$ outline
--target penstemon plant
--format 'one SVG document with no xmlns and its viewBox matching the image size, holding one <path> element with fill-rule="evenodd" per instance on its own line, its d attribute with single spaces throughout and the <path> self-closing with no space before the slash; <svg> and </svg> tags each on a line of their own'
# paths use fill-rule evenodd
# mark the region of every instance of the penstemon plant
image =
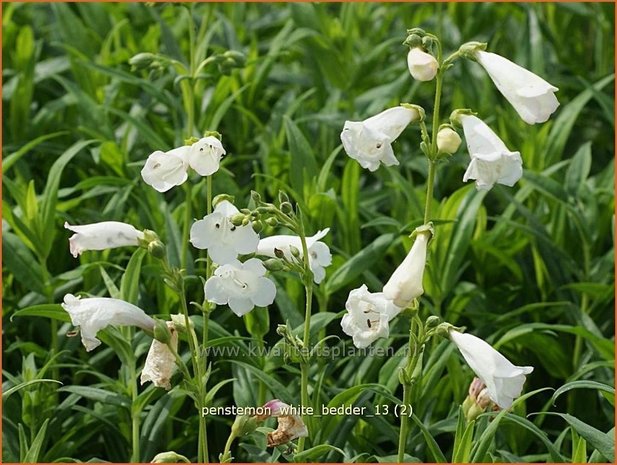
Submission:
<svg viewBox="0 0 617 465">
<path fill-rule="evenodd" d="M 300 408 L 297 412 L 285 399 L 267 399 L 268 390 L 260 379 L 258 389 L 259 414 L 237 414 L 219 459 L 221 463 L 233 462 L 232 443 L 255 431 L 264 436 L 267 447 L 276 447 L 278 455 L 290 460 L 306 457 L 307 445 L 318 447 L 316 426 L 307 411 L 319 401 L 311 384 L 311 373 L 318 367 L 316 351 L 329 337 L 323 334 L 319 341 L 311 340 L 311 320 L 316 286 L 323 282 L 333 258 L 329 248 L 323 241 L 330 228 L 310 233 L 302 208 L 281 191 L 276 202 L 268 202 L 252 190 L 249 204 L 239 209 L 231 195 L 214 192 L 213 181 L 227 152 L 220 133 L 207 130 L 197 138 L 195 123 L 195 90 L 203 69 L 214 63 L 223 71 L 243 65 L 243 58 L 232 51 L 206 58 L 202 56 L 190 26 L 190 66 L 159 55 L 139 54 L 130 61 L 135 68 L 155 68 L 177 73 L 187 123 L 176 131 L 186 137 L 184 144 L 167 151 L 156 150 L 145 159 L 140 178 L 160 196 L 181 185 L 185 193 L 179 267 L 169 262 L 166 247 L 156 232 L 115 221 L 83 225 L 64 225 L 75 234 L 69 239 L 69 251 L 75 258 L 84 252 L 136 246 L 141 260 L 146 250 L 159 265 L 160 279 L 177 297 L 180 312 L 165 319 L 153 318 L 128 299 L 66 295 L 62 307 L 79 330 L 86 351 L 95 350 L 101 343 L 96 334 L 110 326 L 128 326 L 120 332 L 125 343 L 131 341 L 134 326 L 153 338 L 139 378 L 142 385 L 151 382 L 157 389 L 177 391 L 191 399 L 198 414 L 197 462 L 207 463 L 214 458 L 209 448 L 207 412 L 222 384 L 208 385 L 213 369 L 208 357 L 210 316 L 223 305 L 251 326 L 259 317 L 254 314 L 273 303 L 278 290 L 271 275 L 296 276 L 304 292 L 304 316 L 300 333 L 287 322 L 277 327 L 288 366 L 299 374 Z M 406 59 L 411 77 L 422 82 L 434 82 L 435 90 L 430 125 L 424 108 L 406 102 L 361 121 L 346 121 L 340 137 L 346 153 L 368 171 L 400 165 L 392 144 L 410 124 L 419 128 L 419 147 L 428 164 L 425 207 L 421 225 L 411 232 L 412 247 L 379 292 L 370 292 L 366 283 L 350 292 L 339 325 L 359 349 L 389 336 L 389 325 L 399 314 L 411 317 L 405 356 L 398 373 L 407 414 L 401 414 L 396 461 L 406 462 L 415 387 L 420 384 L 427 351 L 434 336 L 451 339 L 476 376 L 460 409 L 468 423 L 464 435 L 472 437 L 475 419 L 486 410 L 508 410 L 522 393 L 526 375 L 534 371 L 532 366 L 516 366 L 483 340 L 421 309 L 419 300 L 424 294 L 424 276 L 434 238 L 440 226 L 431 209 L 437 173 L 458 150 L 463 140 L 457 130 L 462 129 L 471 160 L 462 181 L 474 180 L 477 190 L 490 190 L 496 183 L 511 187 L 522 177 L 522 154 L 510 150 L 496 133 L 469 109 L 452 109 L 446 122 L 440 107 L 445 77 L 457 60 L 466 59 L 479 63 L 524 121 L 530 124 L 545 122 L 559 105 L 554 93 L 557 89 L 535 75 L 504 58 L 485 51 L 487 44 L 469 41 L 444 59 L 440 38 L 417 28 L 409 30 L 404 44 L 410 49 Z M 118 352 L 127 367 L 131 404 L 132 462 L 140 462 L 140 420 L 147 402 L 137 393 L 137 354 Z M 203 281 L 203 302 L 197 303 L 188 298 L 187 279 L 197 277 Z M 189 462 L 187 458 L 172 451 L 161 451 L 153 461 Z M 205 273 L 189 276 L 198 263 L 205 261 Z M 262 425 L 270 418 L 277 418 L 276 430 Z M 191 246 L 204 254 L 191 263 Z M 194 193 L 206 199 L 194 211 Z M 193 320 L 201 316 L 201 335 Z M 182 341 L 188 344 L 188 354 L 183 353 Z M 258 340 L 261 329 L 251 334 Z"/>
<path fill-rule="evenodd" d="M 425 350 L 432 337 L 442 336 L 452 340 L 476 375 L 464 405 L 464 414 L 471 424 L 477 416 L 488 408 L 509 409 L 522 391 L 526 375 L 533 371 L 533 367 L 514 365 L 486 342 L 432 315 L 422 321 L 418 298 L 424 294 L 423 278 L 431 241 L 435 233 L 431 208 L 436 172 L 458 149 L 462 141 L 455 128 L 462 127 L 471 159 L 463 178 L 464 182 L 474 179 L 477 190 L 489 190 L 497 183 L 511 187 L 522 177 L 522 159 L 519 152 L 510 151 L 499 137 L 469 109 L 455 109 L 450 113 L 449 122 L 442 123 L 440 104 L 445 76 L 458 59 L 467 59 L 477 62 L 484 67 L 499 90 L 514 107 L 523 120 L 530 124 L 545 122 L 559 105 L 554 92 L 559 90 L 534 74 L 496 54 L 486 52 L 487 44 L 476 42 L 465 43 L 451 55 L 444 57 L 440 38 L 419 28 L 409 29 L 404 44 L 409 47 L 407 61 L 410 74 L 416 80 L 425 82 L 436 81 L 430 133 L 425 120 L 426 114 L 423 108 L 407 103 L 386 110 L 361 122 L 346 121 L 341 138 L 345 151 L 364 168 L 375 171 L 381 166 L 399 165 L 391 144 L 409 124 L 417 124 L 420 130 L 420 150 L 428 161 L 428 171 L 423 225 L 415 229 L 410 236 L 414 241 L 412 248 L 384 286 L 382 292 L 370 293 L 365 285 L 350 292 L 346 305 L 347 313 L 341 321 L 342 330 L 352 337 L 355 345 L 360 349 L 389 334 L 389 322 L 404 311 L 411 316 L 407 354 L 398 374 L 403 391 L 403 405 L 410 413 L 401 415 L 397 460 L 404 463 L 408 440 L 409 419 L 413 411 L 413 387 L 420 383 Z"/>
</svg>

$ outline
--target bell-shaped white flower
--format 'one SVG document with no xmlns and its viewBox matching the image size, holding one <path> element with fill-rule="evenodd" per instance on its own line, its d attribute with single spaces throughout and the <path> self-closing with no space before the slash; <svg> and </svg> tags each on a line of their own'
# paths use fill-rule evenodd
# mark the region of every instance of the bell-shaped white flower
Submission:
<svg viewBox="0 0 617 465">
<path fill-rule="evenodd" d="M 241 316 L 249 312 L 256 306 L 266 307 L 273 303 L 276 293 L 276 288 L 273 282 L 264 276 L 267 271 L 259 259 L 253 258 L 243 263 L 233 259 L 230 263 L 218 267 L 215 271 L 213 276 L 208 279 L 205 285 L 205 296 L 208 301 L 220 305 L 227 304 L 236 315 Z"/>
<path fill-rule="evenodd" d="M 418 110 L 402 106 L 398 106 L 386 110 L 361 122 L 346 121 L 340 137 L 346 152 L 350 157 L 358 161 L 362 167 L 375 172 L 381 164 L 388 166 L 398 165 L 399 161 L 395 157 L 391 144 L 411 122 L 420 119 L 420 114 Z"/>
<path fill-rule="evenodd" d="M 522 177 L 522 159 L 518 151 L 514 152 L 510 151 L 499 137 L 480 119 L 472 115 L 460 115 L 459 120 L 462 124 L 468 149 L 471 159 L 463 178 L 464 183 L 470 179 L 476 180 L 477 190 L 490 190 L 496 182 L 511 187 Z"/>
<path fill-rule="evenodd" d="M 190 241 L 195 248 L 202 249 L 207 249 L 212 260 L 219 265 L 229 263 L 237 258 L 238 254 L 249 254 L 256 251 L 259 237 L 250 224 L 243 226 L 234 226 L 230 219 L 240 211 L 226 199 L 217 204 L 213 212 L 193 224 L 190 231 Z"/>
<path fill-rule="evenodd" d="M 200 176 L 208 176 L 213 174 L 218 171 L 221 159 L 226 153 L 220 140 L 216 137 L 212 136 L 208 136 L 203 138 L 191 145 L 188 155 L 188 163 Z"/>
<path fill-rule="evenodd" d="M 80 328 L 82 343 L 88 352 L 101 345 L 101 341 L 96 338 L 97 332 L 110 325 L 122 326 L 127 325 L 136 326 L 148 331 L 154 331 L 155 320 L 150 317 L 141 309 L 127 302 L 117 299 L 96 297 L 80 299 L 68 293 L 64 298 L 63 308 L 70 316 L 73 325 Z"/>
<path fill-rule="evenodd" d="M 477 376 L 486 386 L 490 399 L 502 409 L 510 408 L 514 399 L 520 396 L 525 380 L 525 376 L 533 371 L 533 367 L 529 366 L 518 367 L 513 364 L 490 345 L 478 337 L 465 333 L 461 333 L 455 330 L 449 330 L 450 337 L 460 351 L 467 363 Z"/>
<path fill-rule="evenodd" d="M 166 152 L 158 151 L 153 152 L 148 158 L 141 172 L 142 177 L 146 183 L 155 189 L 160 192 L 165 192 L 175 186 L 180 185 L 186 181 L 188 177 L 188 158 L 190 146 L 183 146 Z"/>
<path fill-rule="evenodd" d="M 413 300 L 419 297 L 423 294 L 423 276 L 426 263 L 427 251 L 428 242 L 432 236 L 431 228 L 421 227 L 417 232 L 413 246 L 403 261 L 394 272 L 384 287 L 383 292 L 386 298 L 391 299 L 398 307 L 405 308 L 411 304 Z"/>
<path fill-rule="evenodd" d="M 306 238 L 306 243 L 309 256 L 309 262 L 312 273 L 313 271 L 314 282 L 318 284 L 325 278 L 325 267 L 329 266 L 332 262 L 332 256 L 329 247 L 319 240 L 328 234 L 329 228 L 326 229 L 319 231 L 314 235 Z M 300 259 L 302 256 L 302 246 L 300 237 L 289 235 L 277 235 L 261 239 L 257 246 L 257 254 L 272 257 L 276 257 L 275 250 L 280 250 L 288 260 L 292 260 L 291 247 L 296 248 L 300 253 Z"/>
<path fill-rule="evenodd" d="M 510 103 L 525 122 L 529 124 L 541 123 L 547 121 L 550 116 L 558 108 L 559 103 L 554 93 L 559 90 L 535 74 L 503 57 L 496 54 L 478 50 L 474 55 L 478 62 L 483 66 L 498 89 Z"/>
<path fill-rule="evenodd" d="M 434 56 L 424 51 L 420 47 L 415 47 L 410 50 L 407 57 L 408 68 L 413 78 L 419 81 L 431 81 L 436 76 L 439 66 L 437 61 Z"/>
<path fill-rule="evenodd" d="M 438 131 L 437 136 L 437 142 L 436 140 L 438 151 L 441 153 L 450 154 L 454 154 L 458 149 L 462 141 L 458 133 L 449 127 L 443 127 Z"/>
<path fill-rule="evenodd" d="M 276 430 L 268 433 L 267 440 L 268 447 L 272 447 L 285 444 L 295 439 L 308 436 L 308 430 L 301 417 L 294 413 L 294 409 L 289 405 L 277 399 L 275 399 L 266 403 L 263 408 L 270 412 L 270 416 L 277 417 L 278 424 Z M 268 416 L 257 416 L 260 421 L 266 420 Z"/>
<path fill-rule="evenodd" d="M 147 355 L 144 367 L 141 374 L 140 381 L 142 385 L 150 381 L 157 387 L 163 388 L 167 390 L 171 389 L 170 380 L 176 369 L 176 361 L 174 353 L 170 350 L 168 345 L 154 339 L 153 340 Z M 166 324 L 170 333 L 169 345 L 177 352 L 178 342 L 178 334 L 172 321 L 167 321 Z"/>
<path fill-rule="evenodd" d="M 402 309 L 397 306 L 381 292 L 377 293 L 370 293 L 366 285 L 360 287 L 351 291 L 346 302 L 346 309 L 348 313 L 344 315 L 341 321 L 341 326 L 343 330 L 347 335 L 352 336 L 354 345 L 359 348 L 363 348 L 367 347 L 378 338 L 382 337 L 384 338 L 389 336 L 389 321 L 397 315 Z"/>
<path fill-rule="evenodd" d="M 140 240 L 144 240 L 144 233 L 138 230 L 132 225 L 120 222 L 111 221 L 82 225 L 71 225 L 66 221 L 63 227 L 75 233 L 69 239 L 70 252 L 74 257 L 78 257 L 83 251 L 94 250 L 104 250 L 110 248 L 139 245 Z"/>
</svg>

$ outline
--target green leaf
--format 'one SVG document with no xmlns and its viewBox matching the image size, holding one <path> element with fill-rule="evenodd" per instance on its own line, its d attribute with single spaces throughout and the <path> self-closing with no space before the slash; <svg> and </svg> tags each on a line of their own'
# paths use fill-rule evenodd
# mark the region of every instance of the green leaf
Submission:
<svg viewBox="0 0 617 465">
<path fill-rule="evenodd" d="M 42 143 L 48 140 L 64 135 L 69 134 L 69 131 L 59 131 L 52 133 L 43 135 L 36 138 L 26 144 L 16 151 L 3 158 L 2 167 L 3 175 L 6 175 L 13 165 L 20 159 L 33 149 Z"/>
<path fill-rule="evenodd" d="M 556 390 L 551 399 L 553 403 L 560 395 L 573 389 L 593 389 L 607 392 L 612 394 L 616 393 L 614 387 L 605 384 L 590 380 L 578 380 L 567 383 Z"/>
<path fill-rule="evenodd" d="M 565 176 L 565 191 L 574 197 L 580 190 L 590 173 L 592 162 L 591 142 L 587 142 L 583 144 L 572 158 Z"/>
<path fill-rule="evenodd" d="M 368 270 L 384 256 L 388 247 L 397 239 L 398 235 L 393 233 L 388 233 L 380 236 L 374 241 L 344 263 L 340 268 L 335 271 L 327 281 L 326 286 L 326 293 L 331 294 L 348 284 L 357 277 Z"/>
<path fill-rule="evenodd" d="M 435 462 L 440 463 L 447 463 L 448 461 L 434 438 L 429 430 L 414 413 L 411 418 L 414 422 L 420 429 L 425 440 L 428 448 Z"/>
<path fill-rule="evenodd" d="M 289 117 L 285 116 L 283 119 L 291 156 L 290 182 L 293 189 L 301 196 L 305 191 L 305 187 L 309 186 L 318 175 L 318 169 L 314 154 L 309 143 L 298 127 Z"/>
<path fill-rule="evenodd" d="M 84 398 L 105 404 L 109 404 L 124 407 L 130 407 L 131 403 L 130 399 L 126 396 L 111 392 L 108 390 L 87 386 L 67 386 L 57 389 L 60 391 L 74 393 Z"/>
<path fill-rule="evenodd" d="M 45 188 L 42 195 L 40 208 L 41 212 L 41 219 L 40 223 L 42 230 L 39 232 L 41 241 L 44 245 L 44 249 L 47 257 L 51 249 L 56 230 L 55 225 L 56 206 L 61 175 L 65 167 L 72 159 L 75 156 L 88 146 L 98 141 L 95 140 L 86 140 L 77 142 L 68 149 L 55 161 L 50 170 Z"/>
<path fill-rule="evenodd" d="M 3 254 L 3 270 L 13 273 L 15 279 L 21 283 L 27 289 L 45 295 L 46 291 L 41 267 L 31 252 L 19 238 L 14 234 L 10 232 L 4 232 L 2 235 Z"/>
<path fill-rule="evenodd" d="M 47 428 L 50 420 L 51 419 L 47 418 L 42 425 L 32 443 L 25 456 L 23 460 L 24 463 L 36 463 L 40 461 L 40 455 L 44 442 L 46 438 L 46 434 Z"/>
<path fill-rule="evenodd" d="M 244 362 L 236 360 L 227 360 L 223 361 L 235 364 L 249 371 L 263 382 L 273 394 L 276 397 L 289 404 L 297 404 L 298 400 L 297 393 L 292 394 L 292 392 L 288 389 L 279 381 L 272 376 L 266 373 L 261 369 Z"/>
<path fill-rule="evenodd" d="M 147 252 L 145 248 L 138 248 L 133 254 L 121 279 L 120 293 L 124 301 L 134 304 L 136 304 L 138 299 L 141 268 L 142 262 Z"/>
<path fill-rule="evenodd" d="M 4 403 L 7 400 L 9 396 L 18 391 L 24 388 L 33 384 L 39 383 L 46 382 L 56 383 L 62 385 L 63 383 L 57 380 L 53 379 L 36 379 L 24 382 L 12 387 L 2 392 L 2 399 Z"/>
<path fill-rule="evenodd" d="M 343 460 L 341 461 L 345 461 L 345 452 L 339 448 L 328 444 L 322 444 L 311 448 L 299 453 L 294 456 L 294 462 L 299 463 L 311 463 L 320 462 L 319 458 L 324 458 L 329 452 L 333 451 L 337 452 L 342 455 Z"/>
<path fill-rule="evenodd" d="M 561 417 L 565 420 L 575 429 L 577 433 L 587 441 L 587 443 L 596 449 L 606 458 L 612 463 L 614 461 L 615 441 L 615 437 L 612 431 L 605 433 L 583 422 L 572 415 L 554 412 L 543 412 L 544 415 L 556 415 Z"/>
<path fill-rule="evenodd" d="M 32 306 L 17 310 L 11 315 L 11 319 L 15 317 L 29 317 L 33 316 L 38 317 L 44 317 L 66 322 L 70 322 L 71 320 L 69 314 L 62 308 L 60 304 L 43 304 Z"/>
</svg>

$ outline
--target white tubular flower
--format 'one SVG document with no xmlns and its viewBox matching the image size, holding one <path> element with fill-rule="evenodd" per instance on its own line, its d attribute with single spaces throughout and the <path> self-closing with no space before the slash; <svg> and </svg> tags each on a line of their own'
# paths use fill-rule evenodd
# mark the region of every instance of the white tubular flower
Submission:
<svg viewBox="0 0 617 465">
<path fill-rule="evenodd" d="M 402 309 L 397 306 L 390 300 L 385 297 L 384 293 L 370 293 L 365 284 L 360 287 L 351 291 L 346 302 L 346 308 L 348 313 L 344 315 L 341 321 L 341 326 L 343 330 L 347 335 L 352 336 L 354 345 L 359 348 L 364 348 L 369 346 L 373 342 L 381 337 L 385 338 L 389 336 L 389 321 L 397 315 Z"/>
<path fill-rule="evenodd" d="M 444 127 L 438 131 L 437 136 L 437 148 L 440 153 L 453 154 L 458 150 L 462 141 L 458 133 L 449 127 Z"/>
<path fill-rule="evenodd" d="M 170 351 L 169 346 L 153 338 L 152 343 L 147 355 L 144 367 L 141 374 L 140 381 L 142 385 L 150 381 L 157 387 L 161 387 L 167 390 L 171 389 L 170 380 L 176 369 L 176 363 L 175 355 Z M 166 324 L 169 329 L 171 335 L 170 344 L 175 351 L 177 351 L 178 343 L 178 334 L 172 321 L 167 321 Z"/>
<path fill-rule="evenodd" d="M 514 365 L 490 345 L 481 339 L 470 334 L 464 334 L 454 330 L 449 330 L 450 337 L 460 351 L 469 366 L 486 386 L 490 399 L 502 409 L 510 408 L 514 399 L 520 396 L 525 380 L 525 376 L 533 371 L 533 367 L 529 366 L 518 367 Z"/>
<path fill-rule="evenodd" d="M 125 246 L 135 246 L 139 245 L 139 241 L 144 239 L 144 233 L 138 230 L 132 225 L 120 222 L 110 221 L 83 225 L 71 225 L 66 221 L 64 227 L 69 230 L 76 233 L 69 238 L 70 251 L 73 257 L 78 257 L 83 251 L 92 250 L 102 250 Z"/>
<path fill-rule="evenodd" d="M 386 110 L 361 122 L 346 121 L 340 137 L 345 150 L 350 157 L 358 161 L 362 167 L 375 172 L 381 164 L 388 166 L 398 165 L 399 161 L 395 157 L 391 144 L 411 122 L 420 119 L 419 110 L 398 106 Z"/>
<path fill-rule="evenodd" d="M 80 328 L 82 343 L 88 352 L 101 345 L 101 341 L 96 338 L 96 334 L 101 330 L 110 325 L 116 325 L 120 326 L 127 325 L 136 326 L 149 331 L 154 329 L 155 321 L 141 309 L 125 301 L 109 298 L 87 298 L 81 299 L 68 293 L 64 298 L 63 308 L 70 316 L 73 325 Z"/>
<path fill-rule="evenodd" d="M 385 297 L 392 300 L 394 304 L 402 308 L 406 308 L 411 304 L 413 300 L 419 297 L 423 294 L 423 276 L 426 263 L 427 247 L 429 240 L 432 236 L 432 231 L 428 229 L 418 231 L 413 245 L 406 257 L 392 275 L 384 287 L 383 290 Z"/>
<path fill-rule="evenodd" d="M 160 192 L 165 192 L 175 186 L 180 185 L 186 181 L 188 177 L 188 163 L 187 159 L 189 154 L 190 146 L 183 146 L 166 152 L 158 151 L 153 152 L 148 158 L 141 172 L 142 177 L 146 183 L 155 189 Z"/>
<path fill-rule="evenodd" d="M 292 409 L 289 405 L 277 399 L 275 399 L 266 403 L 263 408 L 268 410 L 271 416 L 277 417 L 278 424 L 276 430 L 268 433 L 267 440 L 268 447 L 272 447 L 285 444 L 295 439 L 308 436 L 308 430 L 301 417 L 293 414 Z M 259 420 L 264 420 L 269 417 L 260 415 Z"/>
<path fill-rule="evenodd" d="M 309 264 L 314 277 L 314 282 L 318 284 L 325 278 L 325 267 L 329 266 L 332 262 L 332 256 L 329 247 L 319 240 L 328 234 L 329 228 L 319 231 L 315 235 L 306 238 L 306 243 L 309 255 Z M 289 235 L 277 235 L 261 239 L 257 246 L 257 254 L 272 257 L 276 257 L 275 250 L 277 249 L 282 251 L 287 259 L 291 261 L 292 257 L 290 246 L 292 246 L 300 251 L 300 258 L 302 258 L 302 246 L 300 237 Z"/>
<path fill-rule="evenodd" d="M 410 50 L 407 57 L 408 68 L 413 78 L 419 81 L 431 81 L 436 76 L 439 66 L 437 61 L 434 56 L 424 51 L 421 48 L 417 47 Z"/>
<path fill-rule="evenodd" d="M 249 312 L 256 306 L 266 307 L 273 303 L 276 293 L 276 288 L 273 282 L 264 276 L 267 271 L 259 259 L 253 258 L 243 263 L 235 260 L 216 269 L 213 276 L 206 281 L 205 288 L 205 293 L 207 301 L 221 305 L 227 304 L 236 315 L 241 316 Z"/>
<path fill-rule="evenodd" d="M 555 112 L 560 104 L 554 94 L 558 89 L 535 74 L 524 68 L 499 55 L 479 50 L 474 54 L 479 64 L 483 66 L 498 89 L 514 108 L 522 119 L 529 124 L 541 123 L 547 121 L 551 114 Z"/>
<path fill-rule="evenodd" d="M 513 152 L 508 149 L 500 138 L 480 119 L 471 115 L 462 115 L 458 118 L 462 124 L 469 153 L 471 157 L 471 161 L 463 177 L 464 182 L 472 179 L 476 181 L 476 189 L 481 190 L 489 190 L 497 183 L 512 187 L 522 176 L 522 159 L 518 151 Z"/>
<path fill-rule="evenodd" d="M 188 153 L 188 162 L 191 168 L 193 168 L 200 176 L 208 176 L 213 174 L 218 171 L 220 162 L 222 158 L 226 153 L 220 140 L 212 135 L 201 139 L 192 145 Z"/>
<path fill-rule="evenodd" d="M 190 241 L 195 248 L 202 249 L 207 249 L 212 260 L 218 264 L 225 264 L 234 261 L 239 254 L 247 254 L 255 252 L 259 241 L 259 237 L 250 224 L 245 226 L 234 226 L 231 221 L 232 217 L 240 211 L 226 199 L 217 204 L 214 212 L 195 222 L 192 226 L 190 232 Z"/>
</svg>

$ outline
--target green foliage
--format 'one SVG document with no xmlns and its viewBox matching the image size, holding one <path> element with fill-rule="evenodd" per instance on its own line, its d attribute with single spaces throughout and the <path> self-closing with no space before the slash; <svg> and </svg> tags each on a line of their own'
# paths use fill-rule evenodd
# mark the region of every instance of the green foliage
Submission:
<svg viewBox="0 0 617 465">
<path fill-rule="evenodd" d="M 152 460 L 157 453 L 174 450 L 194 461 L 199 413 L 178 373 L 170 392 L 137 382 L 151 338 L 140 331 L 110 328 L 98 333 L 103 345 L 86 354 L 60 305 L 66 293 L 123 298 L 162 318 L 180 311 L 178 297 L 161 283 L 161 263 L 137 248 L 85 253 L 77 260 L 70 256 L 64 225 L 120 220 L 157 233 L 165 244 L 170 264 L 181 266 L 189 222 L 206 214 L 206 181 L 196 177 L 162 195 L 143 183 L 139 172 L 151 151 L 169 149 L 209 130 L 220 131 L 228 155 L 213 180 L 213 192 L 234 195 L 239 209 L 249 205 L 251 189 L 270 202 L 283 190 L 301 206 L 309 235 L 326 227 L 334 259 L 317 291 L 311 324 L 311 341 L 320 341 L 337 356 L 316 355 L 309 373 L 313 407 L 347 405 L 367 407 L 368 416 L 313 416 L 308 423 L 313 434 L 295 461 L 394 461 L 400 420 L 393 415 L 376 415 L 375 406 L 400 404 L 399 368 L 403 365 L 410 320 L 404 314 L 391 323 L 391 337 L 373 344 L 388 356 L 361 356 L 339 328 L 348 292 L 364 283 L 378 292 L 412 245 L 407 235 L 422 223 L 427 168 L 416 131 L 407 129 L 393 146 L 402 165 L 369 173 L 341 151 L 339 135 L 345 120 L 361 120 L 399 102 L 412 102 L 430 109 L 435 85 L 411 80 L 402 43 L 407 28 L 419 26 L 440 36 L 448 53 L 467 40 L 488 41 L 490 50 L 509 58 L 559 86 L 560 108 L 548 123 L 530 126 L 521 121 L 477 64 L 461 60 L 446 75 L 442 104 L 444 117 L 453 108 L 472 108 L 496 130 L 508 147 L 521 151 L 526 174 L 514 188 L 498 186 L 484 195 L 460 181 L 469 157 L 464 148 L 439 166 L 431 217 L 436 226 L 420 309 L 421 316 L 437 315 L 490 342 L 516 364 L 536 367 L 512 411 L 486 414 L 467 424 L 459 410 L 473 376 L 449 342 L 432 340 L 424 356 L 423 375 L 414 389 L 407 453 L 408 461 L 583 462 L 614 460 L 614 5 L 605 3 L 430 3 L 151 4 L 129 3 L 7 3 L 3 5 L 3 453 L 3 462 Z M 294 275 L 274 273 L 278 289 L 275 305 L 240 319 L 225 307 L 215 308 L 208 326 L 208 406 L 255 406 L 275 397 L 293 405 L 300 401 L 300 372 L 280 351 L 254 354 L 253 347 L 282 348 L 276 325 L 286 323 L 302 336 L 304 290 Z M 256 432 L 235 442 L 231 452 L 237 462 L 291 460 L 286 449 L 266 449 L 264 433 Z M 189 247 L 185 285 L 189 302 L 203 303 L 204 253 Z M 207 417 L 211 460 L 222 452 L 234 417 Z M 243 52 L 247 62 L 234 68 L 208 63 L 192 77 L 183 76 L 201 61 L 231 51 Z M 132 70 L 129 59 L 142 52 L 156 54 L 157 66 Z M 132 419 L 141 422 L 138 458 L 132 447 Z M 190 309 L 198 335 L 205 328 L 200 308 Z M 186 336 L 181 335 L 180 357 L 189 364 Z M 190 50 L 190 34 L 195 34 L 196 50 Z"/>
</svg>

